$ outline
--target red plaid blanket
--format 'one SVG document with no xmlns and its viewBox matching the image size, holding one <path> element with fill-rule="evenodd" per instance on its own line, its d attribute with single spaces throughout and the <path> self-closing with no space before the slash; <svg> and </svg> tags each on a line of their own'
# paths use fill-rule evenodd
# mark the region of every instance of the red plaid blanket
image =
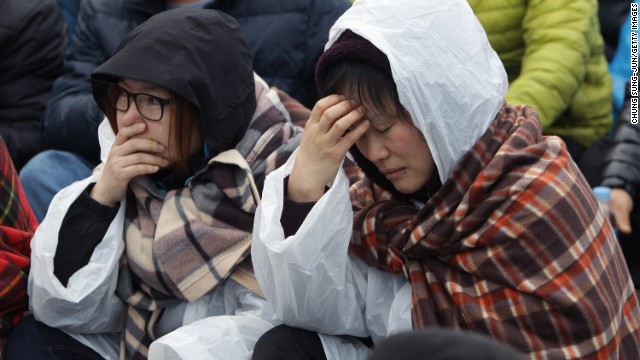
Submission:
<svg viewBox="0 0 640 360">
<path fill-rule="evenodd" d="M 531 107 L 513 108 L 505 105 L 487 131 L 465 156 L 439 191 L 419 211 L 412 204 L 396 201 L 387 193 L 367 182 L 356 183 L 351 189 L 353 204 L 356 211 L 351 250 L 371 266 L 385 271 L 405 274 L 413 287 L 413 328 L 443 326 L 464 329 L 486 334 L 528 353 L 532 358 L 551 359 L 638 359 L 640 352 L 640 310 L 625 262 L 606 215 L 599 206 L 591 190 L 559 138 L 542 136 L 538 115 Z"/>
<path fill-rule="evenodd" d="M 3 347 L 8 330 L 20 320 L 23 312 L 28 308 L 28 302 L 26 290 L 27 286 L 27 275 L 30 262 L 30 241 L 38 223 L 27 201 L 4 141 L 0 137 L 0 352 Z"/>
</svg>

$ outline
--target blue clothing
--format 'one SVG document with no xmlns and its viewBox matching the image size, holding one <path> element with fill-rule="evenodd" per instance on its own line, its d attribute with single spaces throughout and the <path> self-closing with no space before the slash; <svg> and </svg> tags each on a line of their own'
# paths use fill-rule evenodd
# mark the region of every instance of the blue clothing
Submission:
<svg viewBox="0 0 640 360">
<path fill-rule="evenodd" d="M 43 139 L 50 148 L 72 152 L 83 157 L 92 163 L 97 164 L 99 160 L 99 147 L 96 129 L 105 116 L 96 105 L 91 92 L 90 74 L 99 65 L 108 59 L 115 51 L 121 39 L 138 25 L 156 13 L 165 10 L 164 1 L 126 0 L 82 0 L 69 53 L 65 61 L 65 73 L 56 80 L 42 120 L 42 131 Z"/>
<path fill-rule="evenodd" d="M 193 3 L 183 4 L 173 4 L 169 2 L 166 3 L 168 9 L 174 9 L 182 7 L 199 8 L 203 8 L 215 0 L 199 0 Z"/>
<path fill-rule="evenodd" d="M 72 39 L 72 35 L 75 29 L 75 26 L 81 0 L 57 0 L 59 6 L 66 23 L 67 27 L 67 33 L 68 43 L 70 44 Z"/>
<path fill-rule="evenodd" d="M 68 359 L 99 360 L 103 359 L 100 355 L 90 348 L 84 345 L 62 331 L 58 329 L 50 327 L 43 323 L 36 321 L 32 315 L 28 315 L 22 319 L 20 323 L 13 329 L 10 335 L 6 350 L 6 360 L 33 359 L 45 360 Z"/>
<path fill-rule="evenodd" d="M 97 137 L 97 129 L 104 116 L 95 103 L 91 94 L 90 73 L 111 56 L 122 38 L 137 26 L 156 13 L 166 10 L 166 1 L 154 0 L 82 0 L 69 55 L 65 61 L 65 73 L 56 81 L 43 118 L 43 135 L 45 143 L 51 148 L 73 152 L 96 164 L 99 160 L 99 147 Z M 207 6 L 223 11 L 236 18 L 242 28 L 253 56 L 254 70 L 270 85 L 280 88 L 310 108 L 317 99 L 314 77 L 316 61 L 324 48 L 330 28 L 338 17 L 351 6 L 349 0 L 294 0 L 286 1 L 218 0 Z"/>
<path fill-rule="evenodd" d="M 91 174 L 93 166 L 88 161 L 77 155 L 69 152 L 53 150 L 47 150 L 37 155 L 23 167 L 20 173 L 20 178 L 23 184 L 23 189 L 38 221 L 42 222 L 46 214 L 50 202 L 58 191 L 76 181 L 86 178 Z"/>
<path fill-rule="evenodd" d="M 90 76 L 93 70 L 113 55 L 121 39 L 138 25 L 156 13 L 166 10 L 166 2 L 161 0 L 82 0 L 70 52 L 65 62 L 65 73 L 56 81 L 43 118 L 43 139 L 49 147 L 70 152 L 83 158 L 94 166 L 99 162 L 98 126 L 105 117 L 95 102 L 91 92 Z M 269 85 L 277 87 L 311 108 L 318 97 L 315 85 L 315 65 L 328 38 L 329 29 L 341 14 L 352 5 L 348 0 L 291 0 L 287 1 L 215 0 L 205 6 L 223 11 L 236 18 L 242 28 L 249 47 L 253 54 L 254 69 Z M 85 178 L 86 168 L 76 156 L 67 155 L 77 161 L 38 162 L 38 164 L 27 164 L 23 184 L 38 220 L 42 220 L 50 201 L 57 192 L 70 183 Z M 55 169 L 50 168 L 49 164 L 56 164 Z"/>
<path fill-rule="evenodd" d="M 63 72 L 64 59 L 67 45 L 64 19 L 55 0 L 1 0 L 0 5 L 0 135 L 4 140 L 15 167 L 19 169 L 34 155 L 45 149 L 41 133 L 41 119 L 54 82 Z"/>
<path fill-rule="evenodd" d="M 312 108 L 318 99 L 318 95 L 315 83 L 315 65 L 328 40 L 329 30 L 335 22 L 352 4 L 347 0 L 290 0 L 286 1 L 276 0 L 261 1 L 249 0 L 217 0 L 211 7 L 225 12 L 234 17 L 242 28 L 253 57 L 254 70 L 271 86 L 275 86 L 287 93 L 307 107 Z"/>
<path fill-rule="evenodd" d="M 612 78 L 613 85 L 612 88 L 613 92 L 614 112 L 617 115 L 621 108 L 625 97 L 625 88 L 628 81 L 632 74 L 631 65 L 631 13 L 629 12 L 627 19 L 621 28 L 617 47 L 613 57 L 609 64 L 609 71 Z"/>
</svg>

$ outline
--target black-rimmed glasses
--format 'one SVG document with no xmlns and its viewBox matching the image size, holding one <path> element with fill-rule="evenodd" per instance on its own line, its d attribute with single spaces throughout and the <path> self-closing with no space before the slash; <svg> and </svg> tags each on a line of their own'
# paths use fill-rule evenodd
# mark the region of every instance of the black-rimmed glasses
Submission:
<svg viewBox="0 0 640 360">
<path fill-rule="evenodd" d="M 138 111 L 142 117 L 152 121 L 157 121 L 163 118 L 164 111 L 164 107 L 170 103 L 170 99 L 165 99 L 145 93 L 131 93 L 123 88 L 116 84 L 110 84 L 108 88 L 108 96 L 111 104 L 117 111 L 129 111 L 132 98 L 135 103 Z"/>
</svg>

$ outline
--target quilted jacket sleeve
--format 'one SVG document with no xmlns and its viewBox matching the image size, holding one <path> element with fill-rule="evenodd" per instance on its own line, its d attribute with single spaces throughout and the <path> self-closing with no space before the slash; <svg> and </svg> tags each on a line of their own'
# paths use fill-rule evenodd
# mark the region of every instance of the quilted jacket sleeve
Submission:
<svg viewBox="0 0 640 360">
<path fill-rule="evenodd" d="M 631 124 L 631 98 L 628 90 L 627 94 L 618 122 L 618 126 L 614 136 L 612 145 L 606 157 L 602 185 L 614 188 L 622 188 L 635 198 L 637 188 L 640 184 L 640 163 L 638 160 L 640 157 L 640 124 Z"/>
<path fill-rule="evenodd" d="M 55 1 L 30 0 L 0 1 L 0 132 L 9 151 L 14 165 L 18 170 L 33 156 L 44 149 L 41 133 L 41 118 L 54 81 L 63 71 L 63 63 L 67 47 L 64 20 Z"/>
<path fill-rule="evenodd" d="M 65 62 L 65 73 L 56 80 L 43 117 L 43 137 L 46 144 L 56 149 L 70 151 L 80 155 L 93 162 L 97 162 L 99 151 L 98 138 L 90 134 L 97 134 L 97 127 L 104 116 L 94 101 L 91 90 L 90 77 L 91 72 L 111 55 L 104 52 L 101 46 L 101 40 L 99 36 L 99 30 L 95 25 L 100 23 L 96 17 L 95 8 L 92 1 L 84 1 L 81 5 L 69 54 Z"/>
<path fill-rule="evenodd" d="M 560 0 L 556 1 L 532 0 L 528 4 L 523 21 L 524 54 L 520 75 L 510 85 L 507 95 L 507 102 L 514 104 L 528 104 L 534 107 L 539 113 L 543 128 L 546 128 L 568 108 L 581 85 L 587 71 L 587 65 L 590 55 L 589 33 L 592 26 L 591 20 L 597 12 L 597 2 L 593 0 Z"/>
</svg>

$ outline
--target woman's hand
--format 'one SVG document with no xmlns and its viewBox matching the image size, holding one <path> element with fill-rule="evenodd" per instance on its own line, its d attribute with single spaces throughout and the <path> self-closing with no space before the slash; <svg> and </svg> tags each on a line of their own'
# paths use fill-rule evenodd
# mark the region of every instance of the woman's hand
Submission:
<svg viewBox="0 0 640 360">
<path fill-rule="evenodd" d="M 287 194 L 289 199 L 300 202 L 306 202 L 317 201 L 324 193 L 325 187 L 336 175 L 343 159 L 353 144 L 365 133 L 369 126 L 369 121 L 365 119 L 365 108 L 341 95 L 330 95 L 318 101 L 312 110 L 310 118 L 306 124 L 293 168 L 289 178 Z"/>
<path fill-rule="evenodd" d="M 143 132 L 146 126 L 144 123 L 137 123 L 119 130 L 99 180 L 93 188 L 90 195 L 93 199 L 107 206 L 114 206 L 124 197 L 128 183 L 136 176 L 155 173 L 162 167 L 169 165 L 169 160 L 153 153 L 161 153 L 166 149 L 163 145 L 153 140 L 145 139 L 134 139 L 133 137 Z"/>
<path fill-rule="evenodd" d="M 613 214 L 616 226 L 621 233 L 627 234 L 631 233 L 630 216 L 633 206 L 633 200 L 629 194 L 625 190 L 618 188 L 611 189 L 610 202 L 610 210 Z"/>
</svg>

